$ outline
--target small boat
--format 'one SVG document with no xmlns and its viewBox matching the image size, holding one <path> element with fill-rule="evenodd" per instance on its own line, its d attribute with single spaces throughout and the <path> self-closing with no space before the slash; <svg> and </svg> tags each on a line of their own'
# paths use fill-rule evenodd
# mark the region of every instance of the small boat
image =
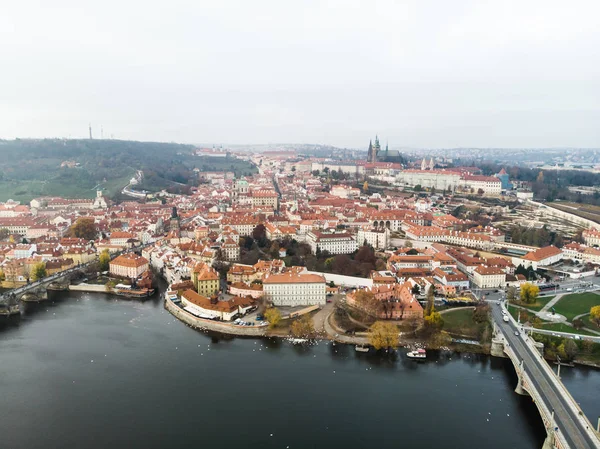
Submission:
<svg viewBox="0 0 600 449">
<path fill-rule="evenodd" d="M 416 349 L 418 350 L 411 351 L 407 353 L 407 357 L 414 359 L 421 359 L 421 360 L 426 358 L 426 350 L 424 349 Z"/>
<path fill-rule="evenodd" d="M 363 353 L 369 352 L 369 347 L 364 346 L 360 345 L 356 345 L 355 347 L 355 351 L 360 352 L 365 352 Z"/>
<path fill-rule="evenodd" d="M 309 339 L 297 338 L 293 338 L 289 340 L 292 344 L 296 345 L 303 344 L 309 341 L 307 340 Z"/>
</svg>

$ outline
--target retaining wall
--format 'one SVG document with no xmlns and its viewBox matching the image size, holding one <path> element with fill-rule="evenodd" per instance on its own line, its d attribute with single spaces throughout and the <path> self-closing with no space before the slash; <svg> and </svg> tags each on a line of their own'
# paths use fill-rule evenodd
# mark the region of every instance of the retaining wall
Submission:
<svg viewBox="0 0 600 449">
<path fill-rule="evenodd" d="M 222 333 L 227 334 L 246 336 L 266 336 L 267 326 L 258 327 L 246 326 L 238 326 L 221 322 L 199 318 L 184 310 L 179 307 L 171 301 L 167 299 L 165 301 L 165 308 L 173 315 L 180 320 L 194 328 L 205 329 Z"/>
<path fill-rule="evenodd" d="M 92 292 L 107 293 L 107 291 L 105 285 L 93 284 L 79 284 L 77 285 L 70 285 L 69 288 L 70 292 L 71 291 Z"/>
</svg>

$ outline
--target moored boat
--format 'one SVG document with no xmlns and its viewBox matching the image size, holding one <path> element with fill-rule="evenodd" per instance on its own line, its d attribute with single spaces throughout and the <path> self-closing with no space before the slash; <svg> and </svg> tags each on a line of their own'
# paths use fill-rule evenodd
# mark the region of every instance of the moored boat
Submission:
<svg viewBox="0 0 600 449">
<path fill-rule="evenodd" d="M 411 351 L 407 352 L 407 357 L 414 359 L 419 359 L 421 360 L 426 359 L 426 350 L 424 349 L 419 349 Z"/>
<path fill-rule="evenodd" d="M 360 352 L 365 352 L 363 353 L 369 352 L 369 347 L 364 346 L 360 345 L 356 345 L 355 347 L 355 351 Z"/>
</svg>

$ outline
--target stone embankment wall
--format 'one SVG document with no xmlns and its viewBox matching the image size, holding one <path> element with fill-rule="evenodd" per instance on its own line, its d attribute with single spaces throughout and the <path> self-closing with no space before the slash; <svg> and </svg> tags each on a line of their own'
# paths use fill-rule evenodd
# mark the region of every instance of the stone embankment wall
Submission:
<svg viewBox="0 0 600 449">
<path fill-rule="evenodd" d="M 165 302 L 165 308 L 173 315 L 180 320 L 194 328 L 205 329 L 226 334 L 245 336 L 266 336 L 267 326 L 256 327 L 254 326 L 237 326 L 232 324 L 199 318 L 184 310 L 179 307 L 171 301 L 167 299 Z"/>
<path fill-rule="evenodd" d="M 70 285 L 69 288 L 70 291 L 93 292 L 103 293 L 107 293 L 107 291 L 105 285 L 95 284 L 80 284 L 76 285 Z"/>
</svg>

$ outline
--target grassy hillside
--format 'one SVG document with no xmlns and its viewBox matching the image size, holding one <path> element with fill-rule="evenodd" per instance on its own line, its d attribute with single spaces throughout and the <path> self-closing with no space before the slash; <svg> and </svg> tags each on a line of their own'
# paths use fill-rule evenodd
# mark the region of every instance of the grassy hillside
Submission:
<svg viewBox="0 0 600 449">
<path fill-rule="evenodd" d="M 254 173 L 252 164 L 234 159 L 222 159 L 194 156 L 192 146 L 166 143 L 106 140 L 18 139 L 9 141 L 0 139 L 0 202 L 10 198 L 26 202 L 37 196 L 48 195 L 71 197 L 93 197 L 97 186 L 104 188 L 109 196 L 116 194 L 138 170 L 143 170 L 145 176 L 143 188 L 153 191 L 164 189 L 177 192 L 186 191 L 187 186 L 197 185 L 199 177 L 192 171 L 196 167 L 205 170 L 234 170 L 238 175 Z M 79 163 L 74 167 L 60 167 L 65 160 Z"/>
</svg>

